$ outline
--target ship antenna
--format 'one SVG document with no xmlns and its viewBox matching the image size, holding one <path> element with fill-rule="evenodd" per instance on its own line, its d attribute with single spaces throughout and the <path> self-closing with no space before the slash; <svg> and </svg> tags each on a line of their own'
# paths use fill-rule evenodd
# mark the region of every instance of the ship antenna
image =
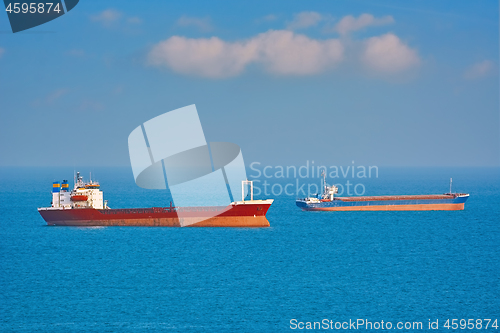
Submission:
<svg viewBox="0 0 500 333">
<path fill-rule="evenodd" d="M 323 192 L 322 196 L 324 196 L 326 192 L 327 188 L 326 190 L 326 177 L 325 172 L 326 171 L 322 170 L 321 175 L 323 177 L 322 182 L 323 180 Z"/>
</svg>

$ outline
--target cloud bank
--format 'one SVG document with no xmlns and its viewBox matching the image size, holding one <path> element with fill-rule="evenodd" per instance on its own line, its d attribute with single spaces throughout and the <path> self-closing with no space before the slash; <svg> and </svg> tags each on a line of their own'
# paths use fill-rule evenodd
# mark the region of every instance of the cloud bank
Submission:
<svg viewBox="0 0 500 333">
<path fill-rule="evenodd" d="M 271 30 L 244 41 L 234 42 L 226 42 L 216 37 L 195 39 L 176 36 L 170 38 L 155 45 L 149 53 L 148 60 L 151 65 L 165 66 L 179 73 L 197 75 L 207 77 L 218 78 L 234 76 L 243 72 L 246 67 L 252 63 L 261 64 L 268 72 L 287 75 L 301 75 L 316 74 L 327 68 L 333 67 L 342 60 L 344 51 L 343 45 L 337 39 L 317 40 L 285 30 Z"/>
<path fill-rule="evenodd" d="M 393 23 L 394 19 L 390 15 L 377 18 L 370 14 L 363 14 L 356 18 L 352 16 L 343 17 L 332 29 L 340 34 L 342 38 L 317 39 L 292 31 L 318 25 L 320 21 L 331 22 L 331 16 L 320 14 L 316 12 L 302 12 L 295 15 L 293 21 L 289 22 L 286 30 L 270 30 L 247 39 L 236 41 L 225 41 L 217 37 L 205 38 L 189 38 L 181 36 L 173 36 L 154 45 L 148 54 L 148 65 L 168 68 L 178 73 L 213 78 L 222 78 L 235 76 L 244 72 L 246 68 L 252 64 L 262 68 L 267 72 L 279 75 L 312 75 L 327 71 L 343 62 L 347 54 L 356 64 L 375 72 L 386 74 L 395 74 L 417 66 L 421 63 L 418 52 L 403 42 L 395 34 L 390 33 L 362 40 L 353 40 L 347 35 L 351 32 L 368 27 Z M 208 22 L 183 16 L 176 24 L 186 26 L 193 25 L 203 29 Z"/>
</svg>

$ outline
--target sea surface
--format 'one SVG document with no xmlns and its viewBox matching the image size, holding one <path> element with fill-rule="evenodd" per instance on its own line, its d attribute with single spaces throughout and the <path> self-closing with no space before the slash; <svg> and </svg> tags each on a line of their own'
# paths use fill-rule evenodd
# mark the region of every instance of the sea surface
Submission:
<svg viewBox="0 0 500 333">
<path fill-rule="evenodd" d="M 0 332 L 292 332 L 290 321 L 319 322 L 325 319 L 340 323 L 361 319 L 373 322 L 422 322 L 425 331 L 429 321 L 438 321 L 440 331 L 454 331 L 443 326 L 447 319 L 496 319 L 500 320 L 500 168 L 380 168 L 378 177 L 350 180 L 354 183 L 363 183 L 367 195 L 392 194 L 426 194 L 443 193 L 449 191 L 449 178 L 453 177 L 453 191 L 471 193 L 463 211 L 441 212 L 303 212 L 294 205 L 296 195 L 268 195 L 276 200 L 267 214 L 271 227 L 258 229 L 219 228 L 47 227 L 35 208 L 50 205 L 52 181 L 73 177 L 73 168 L 0 168 Z M 93 178 L 98 180 L 111 208 L 168 206 L 170 200 L 166 191 L 149 191 L 137 188 L 129 168 L 81 168 L 85 178 L 91 170 Z M 271 184 L 296 183 L 295 179 L 272 178 L 266 180 Z M 300 179 L 301 183 L 319 183 L 319 179 Z"/>
</svg>

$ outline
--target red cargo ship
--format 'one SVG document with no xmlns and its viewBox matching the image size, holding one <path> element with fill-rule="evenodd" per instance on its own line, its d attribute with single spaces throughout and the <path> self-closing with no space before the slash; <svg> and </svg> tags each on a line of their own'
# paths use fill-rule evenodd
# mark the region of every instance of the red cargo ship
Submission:
<svg viewBox="0 0 500 333">
<path fill-rule="evenodd" d="M 250 200 L 245 200 L 233 202 L 228 206 L 176 207 L 171 203 L 169 207 L 138 208 L 122 209 L 111 209 L 107 206 L 107 202 L 103 200 L 103 194 L 99 188 L 99 184 L 94 182 L 84 183 L 82 178 L 78 172 L 74 189 L 70 192 L 66 179 L 61 185 L 57 182 L 53 182 L 53 198 L 51 207 L 37 209 L 48 225 L 71 226 L 143 226 L 190 227 L 270 227 L 269 222 L 266 217 L 266 213 L 274 200 L 253 200 L 253 185 L 251 181 L 242 182 L 250 185 Z M 80 200 L 86 196 L 87 200 Z"/>
</svg>

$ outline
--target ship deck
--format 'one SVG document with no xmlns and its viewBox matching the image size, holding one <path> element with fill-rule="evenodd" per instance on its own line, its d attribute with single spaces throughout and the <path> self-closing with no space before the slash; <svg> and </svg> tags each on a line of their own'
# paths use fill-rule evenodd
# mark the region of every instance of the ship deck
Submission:
<svg viewBox="0 0 500 333">
<path fill-rule="evenodd" d="M 448 199 L 452 199 L 456 198 L 460 196 L 464 196 L 469 195 L 464 193 L 452 193 L 454 194 L 428 195 L 396 195 L 374 196 L 370 196 L 348 197 L 338 197 L 333 200 L 340 200 L 345 202 L 360 201 L 384 201 L 407 200 L 431 200 Z"/>
</svg>

